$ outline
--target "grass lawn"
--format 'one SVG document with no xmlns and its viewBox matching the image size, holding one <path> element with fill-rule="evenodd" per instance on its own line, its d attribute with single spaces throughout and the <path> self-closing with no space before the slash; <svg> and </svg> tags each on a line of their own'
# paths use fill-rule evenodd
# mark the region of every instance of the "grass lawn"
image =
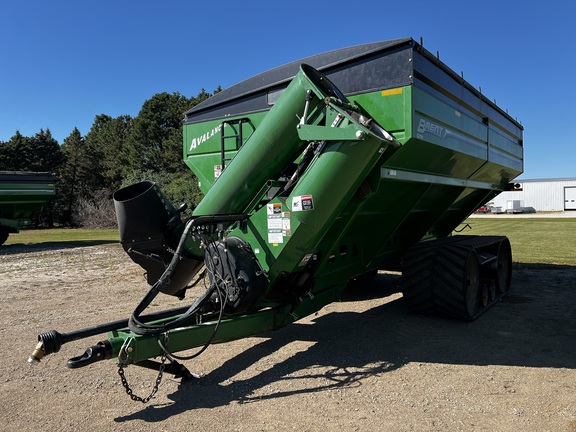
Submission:
<svg viewBox="0 0 576 432">
<path fill-rule="evenodd" d="M 119 235 L 117 229 L 66 229 L 45 229 L 39 230 L 29 229 L 25 229 L 16 234 L 10 234 L 5 244 L 7 245 L 22 244 L 34 244 L 52 242 L 81 243 L 86 243 L 86 245 L 97 244 L 108 242 L 119 243 Z"/>
<path fill-rule="evenodd" d="M 514 262 L 576 265 L 576 218 L 563 219 L 519 218 L 470 218 L 466 221 L 473 229 L 466 229 L 460 234 L 485 235 L 505 235 L 510 239 Z"/>
<path fill-rule="evenodd" d="M 567 219 L 519 218 L 470 218 L 466 221 L 473 229 L 464 229 L 460 234 L 485 235 L 505 235 L 510 239 L 513 253 L 513 261 L 520 263 L 540 263 L 549 264 L 576 265 L 576 218 Z M 48 230 L 23 230 L 19 233 L 10 235 L 6 244 L 33 244 L 51 242 L 57 242 L 76 243 L 88 245 L 119 242 L 119 235 L 116 229 L 97 230 L 91 229 L 50 229 Z"/>
</svg>

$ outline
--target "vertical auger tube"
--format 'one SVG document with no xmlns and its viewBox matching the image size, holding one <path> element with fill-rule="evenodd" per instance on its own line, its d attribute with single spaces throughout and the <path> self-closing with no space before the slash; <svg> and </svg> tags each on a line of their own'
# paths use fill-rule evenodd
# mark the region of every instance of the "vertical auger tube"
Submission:
<svg viewBox="0 0 576 432">
<path fill-rule="evenodd" d="M 302 64 L 300 71 L 285 90 L 282 95 L 266 116 L 258 128 L 237 154 L 194 211 L 194 215 L 242 213 L 248 211 L 247 207 L 269 179 L 273 179 L 301 153 L 306 143 L 299 139 L 297 126 L 305 110 L 311 115 L 320 104 L 324 104 L 324 98 L 334 96 L 346 100 L 337 88 L 326 78 L 309 66 Z M 313 91 L 309 95 L 308 90 Z"/>
</svg>

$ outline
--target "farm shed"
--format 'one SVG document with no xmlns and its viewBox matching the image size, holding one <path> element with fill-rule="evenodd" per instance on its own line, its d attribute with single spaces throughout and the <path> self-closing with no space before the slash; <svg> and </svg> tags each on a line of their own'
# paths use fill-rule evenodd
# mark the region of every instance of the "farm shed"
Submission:
<svg viewBox="0 0 576 432">
<path fill-rule="evenodd" d="M 527 211 L 563 211 L 576 210 L 576 178 L 560 178 L 556 179 L 543 179 L 517 180 L 515 183 L 521 184 L 522 190 L 503 192 L 492 200 L 492 207 L 501 207 L 505 212 L 509 201 L 520 201 L 522 207 Z"/>
</svg>

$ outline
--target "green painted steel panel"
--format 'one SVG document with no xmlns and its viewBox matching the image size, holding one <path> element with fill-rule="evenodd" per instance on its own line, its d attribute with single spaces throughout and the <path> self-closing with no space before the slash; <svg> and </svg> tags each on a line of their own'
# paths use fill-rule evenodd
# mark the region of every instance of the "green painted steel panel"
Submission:
<svg viewBox="0 0 576 432">
<path fill-rule="evenodd" d="M 186 164 L 197 176 L 201 191 L 206 194 L 222 172 L 221 141 L 222 133 L 226 136 L 235 134 L 229 125 L 223 127 L 223 120 L 231 121 L 243 118 L 243 116 L 223 119 L 202 123 L 183 125 L 183 157 Z M 267 113 L 260 113 L 250 116 L 250 123 L 244 126 L 242 143 L 237 144 L 233 138 L 225 139 L 225 157 L 230 160 L 236 155 L 237 151 L 250 137 Z"/>
</svg>

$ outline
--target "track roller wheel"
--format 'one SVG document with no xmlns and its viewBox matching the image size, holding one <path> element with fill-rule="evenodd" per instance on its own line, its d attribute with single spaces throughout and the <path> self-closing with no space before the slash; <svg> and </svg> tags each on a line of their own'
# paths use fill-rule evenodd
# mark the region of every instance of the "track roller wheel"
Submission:
<svg viewBox="0 0 576 432">
<path fill-rule="evenodd" d="M 512 267 L 512 257 L 511 248 L 509 240 L 506 237 L 500 244 L 497 256 L 497 269 L 496 288 L 499 293 L 505 293 L 509 291 L 511 285 Z"/>
<path fill-rule="evenodd" d="M 463 280 L 464 284 L 464 289 L 463 291 L 466 310 L 466 314 L 465 318 L 468 319 L 476 315 L 480 306 L 481 296 L 482 293 L 480 279 L 480 266 L 476 252 L 473 250 L 469 253 L 464 270 Z"/>
</svg>

